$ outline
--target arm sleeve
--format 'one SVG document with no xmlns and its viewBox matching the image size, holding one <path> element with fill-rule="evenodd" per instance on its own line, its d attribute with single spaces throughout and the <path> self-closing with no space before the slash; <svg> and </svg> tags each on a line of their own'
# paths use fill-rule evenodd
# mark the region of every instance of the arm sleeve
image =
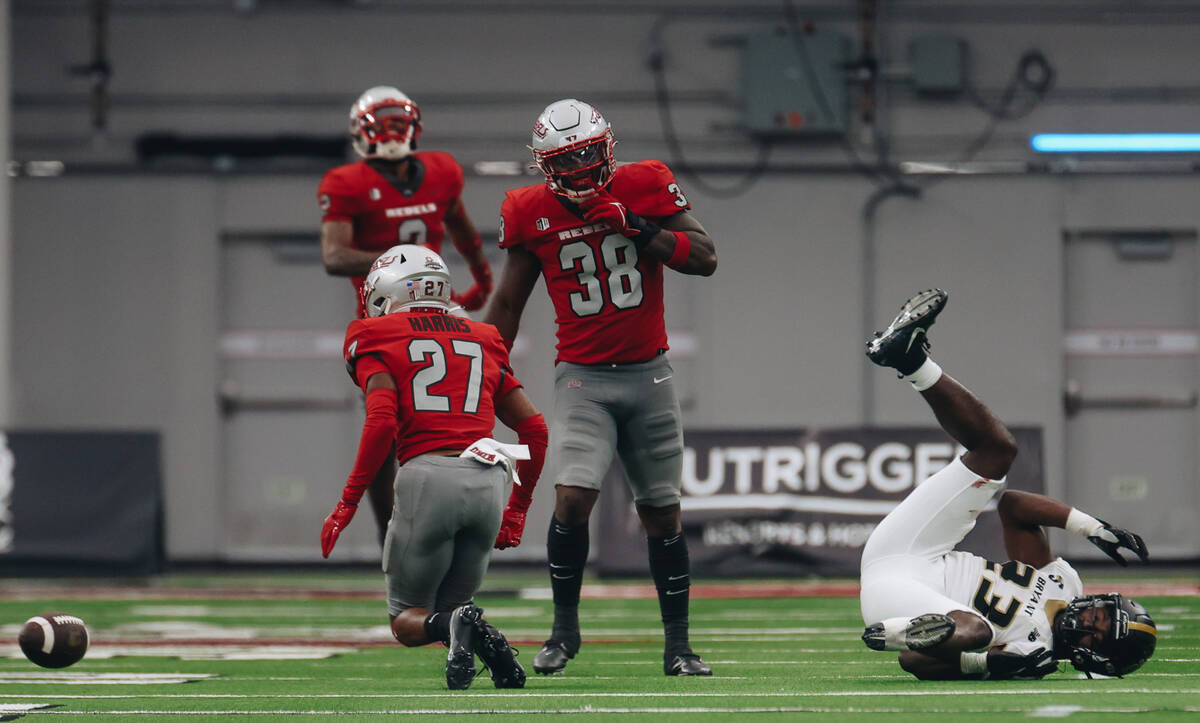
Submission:
<svg viewBox="0 0 1200 723">
<path fill-rule="evenodd" d="M 515 429 L 518 435 L 518 443 L 528 445 L 531 459 L 517 461 L 517 472 L 522 484 L 514 487 L 510 495 L 509 503 L 526 511 L 530 505 L 533 493 L 539 479 L 544 463 L 548 440 L 548 430 L 542 415 L 536 414 L 520 422 Z"/>
<path fill-rule="evenodd" d="M 366 400 L 367 412 L 353 469 L 347 480 L 343 491 L 342 500 L 348 504 L 357 505 L 367 487 L 391 452 L 397 428 L 397 398 L 395 389 L 375 389 L 368 394 Z"/>
</svg>

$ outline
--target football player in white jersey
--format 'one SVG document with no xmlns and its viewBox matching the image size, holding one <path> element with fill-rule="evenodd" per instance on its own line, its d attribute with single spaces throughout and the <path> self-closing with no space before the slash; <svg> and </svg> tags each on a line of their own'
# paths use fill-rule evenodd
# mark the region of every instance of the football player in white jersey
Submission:
<svg viewBox="0 0 1200 723">
<path fill-rule="evenodd" d="M 898 651 L 901 668 L 921 679 L 1038 678 L 1057 670 L 1057 661 L 1066 659 L 1084 673 L 1121 676 L 1137 669 L 1152 655 L 1156 641 L 1155 623 L 1141 605 L 1119 594 L 1083 596 L 1080 577 L 1067 562 L 1051 553 L 1044 527 L 1059 527 L 1083 535 L 1123 566 L 1122 548 L 1145 561 L 1149 555 L 1141 538 L 1051 498 L 1021 491 L 1003 491 L 1006 474 L 1017 452 L 1015 440 L 1000 420 L 976 397 L 929 358 L 928 330 L 947 302 L 947 293 L 933 288 L 907 300 L 889 327 L 867 343 L 867 355 L 875 364 L 893 368 L 921 394 L 945 431 L 968 451 L 922 483 L 880 523 L 863 548 L 860 604 L 866 629 L 862 639 L 871 649 Z M 997 494 L 1006 552 L 1012 559 L 1001 564 L 953 549 L 974 526 L 976 517 Z"/>
</svg>

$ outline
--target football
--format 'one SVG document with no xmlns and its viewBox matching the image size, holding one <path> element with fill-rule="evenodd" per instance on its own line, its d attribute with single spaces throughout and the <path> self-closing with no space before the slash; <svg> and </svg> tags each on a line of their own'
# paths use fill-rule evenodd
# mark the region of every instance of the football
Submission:
<svg viewBox="0 0 1200 723">
<path fill-rule="evenodd" d="M 71 615 L 53 612 L 49 612 L 30 618 L 25 624 L 19 635 L 18 641 L 21 649 L 29 660 L 38 665 L 47 668 L 62 668 L 72 665 L 84 657 L 89 643 L 88 631 L 82 619 Z"/>
</svg>

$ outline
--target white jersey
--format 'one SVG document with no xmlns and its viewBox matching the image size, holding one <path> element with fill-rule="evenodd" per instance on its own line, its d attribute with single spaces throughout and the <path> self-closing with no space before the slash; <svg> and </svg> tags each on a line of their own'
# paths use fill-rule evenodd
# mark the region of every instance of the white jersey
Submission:
<svg viewBox="0 0 1200 723">
<path fill-rule="evenodd" d="M 994 631 L 993 646 L 1003 646 L 1006 651 L 1024 655 L 1043 649 L 1053 650 L 1052 622 L 1056 614 L 1082 593 L 1082 584 L 1077 572 L 1062 558 L 1057 558 L 1040 569 L 1015 561 L 1000 564 L 966 552 L 954 551 L 945 556 L 945 589 L 949 597 L 981 615 Z"/>
</svg>

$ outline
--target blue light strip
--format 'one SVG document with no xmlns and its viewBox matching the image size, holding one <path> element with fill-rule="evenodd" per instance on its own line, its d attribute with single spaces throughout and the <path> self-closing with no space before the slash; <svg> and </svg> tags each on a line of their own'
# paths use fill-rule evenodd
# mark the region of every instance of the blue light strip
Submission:
<svg viewBox="0 0 1200 723">
<path fill-rule="evenodd" d="M 1034 150 L 1047 153 L 1114 153 L 1137 152 L 1169 153 L 1176 152 L 1200 152 L 1200 133 L 1044 133 L 1033 135 L 1029 143 Z"/>
</svg>

